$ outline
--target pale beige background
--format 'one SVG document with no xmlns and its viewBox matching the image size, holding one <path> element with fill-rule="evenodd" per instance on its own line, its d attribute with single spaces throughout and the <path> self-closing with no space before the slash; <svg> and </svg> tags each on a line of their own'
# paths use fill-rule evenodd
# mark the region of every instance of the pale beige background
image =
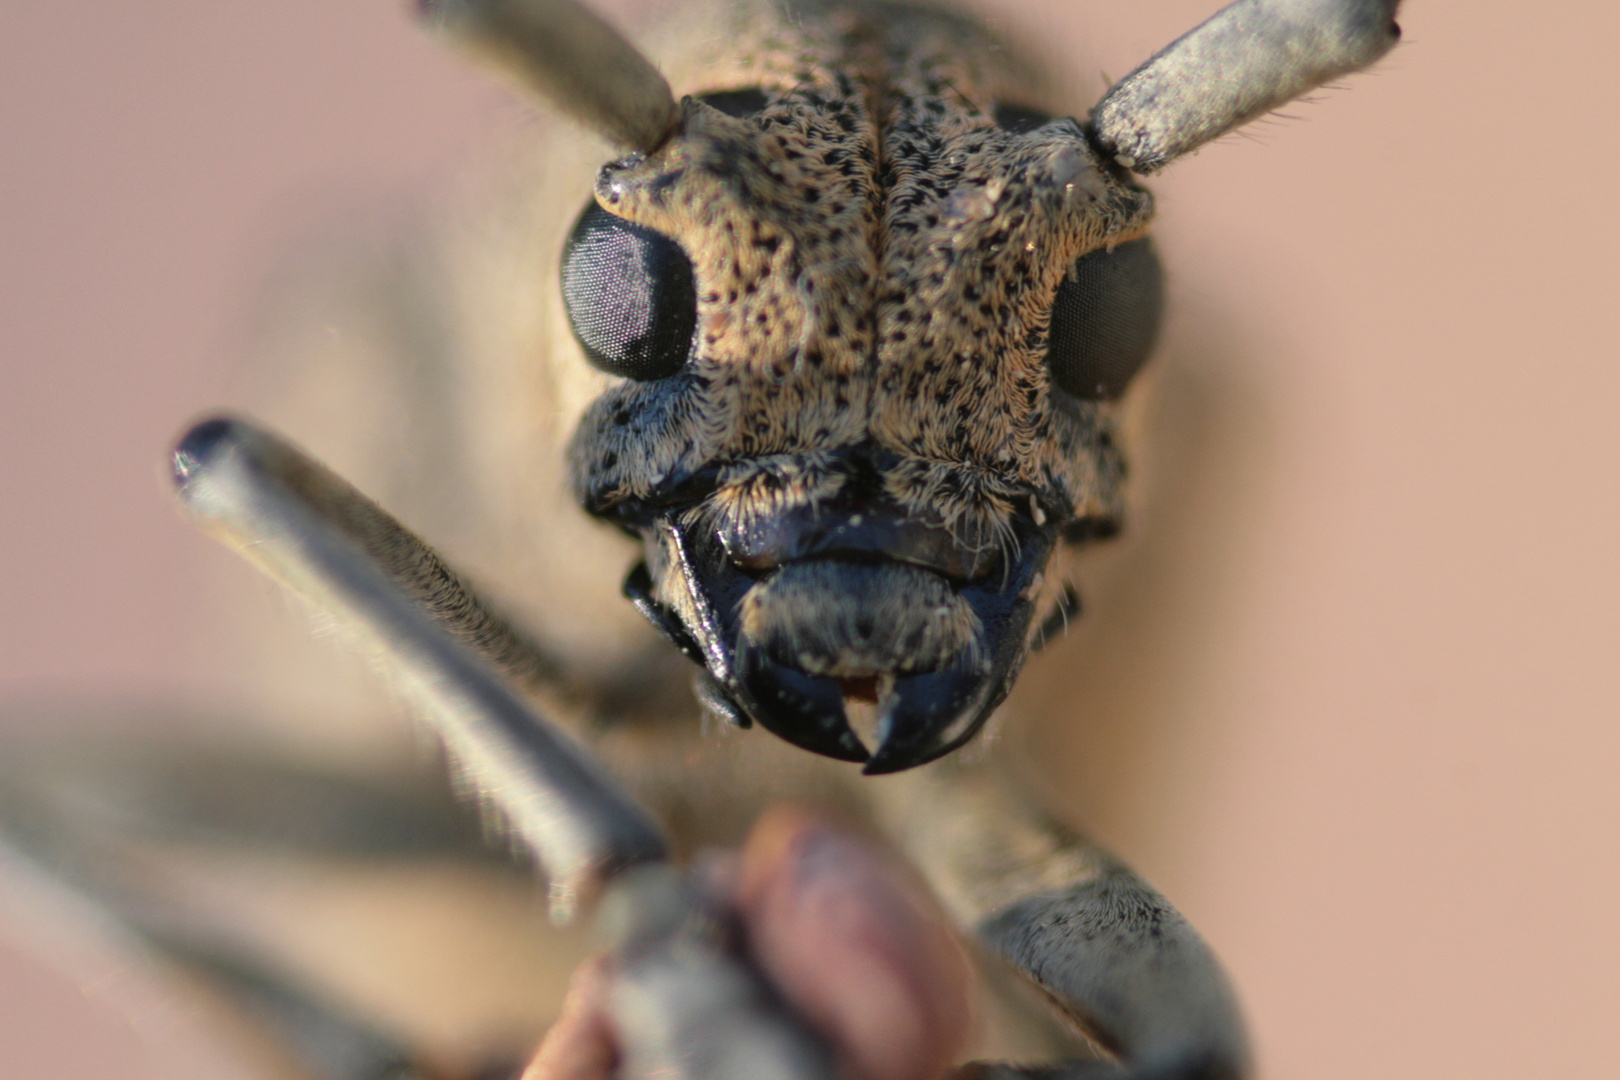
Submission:
<svg viewBox="0 0 1620 1080">
<path fill-rule="evenodd" d="M 1090 615 L 1054 659 L 1029 674 L 1034 691 L 1077 669 L 1102 689 L 1078 703 L 1054 696 L 1033 742 L 1065 804 L 1166 890 L 1215 943 L 1237 976 L 1268 1078 L 1609 1078 L 1620 965 L 1619 766 L 1620 545 L 1619 102 L 1610 80 L 1620 9 L 1608 2 L 1408 1 L 1406 44 L 1374 74 L 1177 166 L 1156 186 L 1177 305 L 1161 368 L 1135 539 L 1099 572 Z M 206 673 L 208 599 L 191 581 L 214 556 L 173 517 L 156 477 L 162 446 L 185 417 L 226 400 L 263 280 L 283 253 L 357 206 L 410 205 L 520 113 L 417 37 L 394 3 L 9 0 L 0 47 L 0 699 L 48 698 L 69 691 L 210 701 L 229 691 Z M 155 1059 L 101 991 L 57 976 L 0 929 L 0 1080 L 160 1076 Z M 1072 0 L 1009 7 L 1008 26 L 1035 35 L 1089 92 L 1207 14 L 1215 0 Z"/>
</svg>

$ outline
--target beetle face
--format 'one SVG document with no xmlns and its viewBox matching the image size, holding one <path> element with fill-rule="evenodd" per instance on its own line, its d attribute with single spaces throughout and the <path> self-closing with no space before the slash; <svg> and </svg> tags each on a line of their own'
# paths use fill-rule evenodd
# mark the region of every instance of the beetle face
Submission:
<svg viewBox="0 0 1620 1080">
<path fill-rule="evenodd" d="M 999 106 L 975 59 L 987 46 L 889 12 L 889 22 L 763 66 L 759 86 L 685 101 L 680 126 L 657 151 L 608 164 L 565 252 L 563 282 L 571 320 L 594 364 L 625 378 L 590 407 L 572 445 L 573 482 L 586 509 L 639 533 L 646 552 L 626 591 L 706 672 L 700 687 L 711 705 L 741 723 L 755 721 L 797 745 L 887 773 L 932 760 L 969 740 L 1012 686 L 1040 621 L 1066 592 L 1047 566 L 1060 544 L 1112 531 L 1118 519 L 1122 462 L 1111 440 L 1111 402 L 1148 352 L 1159 315 L 1160 275 L 1144 233 L 1152 203 L 1120 173 L 1100 164 L 1079 124 Z M 876 701 L 879 746 L 870 753 L 846 722 L 846 699 Z M 888 59 L 881 35 L 939 36 L 935 50 L 908 40 L 905 63 Z"/>
</svg>

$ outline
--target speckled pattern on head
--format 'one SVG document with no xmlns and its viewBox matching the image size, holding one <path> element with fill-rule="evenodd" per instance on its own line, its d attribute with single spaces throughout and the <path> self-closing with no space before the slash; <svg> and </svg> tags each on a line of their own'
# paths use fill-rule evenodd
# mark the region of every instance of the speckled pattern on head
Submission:
<svg viewBox="0 0 1620 1080">
<path fill-rule="evenodd" d="M 996 127 L 996 103 L 1027 104 L 1028 94 L 1002 46 L 972 22 L 890 5 L 802 4 L 739 11 L 744 71 L 735 83 L 702 90 L 760 87 L 769 101 L 759 114 L 739 119 L 688 99 L 678 133 L 656 154 L 614 162 L 601 173 L 596 198 L 611 212 L 674 238 L 692 258 L 698 283 L 699 341 L 685 373 L 656 383 L 623 382 L 597 402 L 583 421 L 573 460 L 577 487 L 592 507 L 651 494 L 705 468 L 870 442 L 904 457 L 884 478 L 889 491 L 919 515 L 961 524 L 970 545 L 993 541 L 1006 515 L 1036 494 L 1048 514 L 1112 518 L 1118 514 L 1121 462 L 1109 436 L 1111 406 L 1051 396 L 1043 358 L 1045 324 L 1055 290 L 1075 257 L 1144 233 L 1151 198 L 1120 173 L 1101 170 L 1077 125 L 1065 120 L 1023 135 Z"/>
<path fill-rule="evenodd" d="M 666 379 L 620 382 L 587 410 L 571 451 L 575 489 L 588 509 L 644 528 L 649 506 L 689 527 L 733 535 L 754 519 L 812 515 L 859 472 L 896 518 L 951 540 L 962 564 L 1007 566 L 1037 529 L 1085 522 L 1068 536 L 1109 533 L 1120 515 L 1123 464 L 1112 436 L 1112 403 L 1080 400 L 1052 387 L 1045 358 L 1047 324 L 1056 291 L 1078 256 L 1144 235 L 1152 198 L 1114 166 L 1101 166 L 1078 122 L 1062 118 L 1021 132 L 997 125 L 997 106 L 1034 106 L 1035 92 L 1004 45 L 964 18 L 897 5 L 835 3 L 739 6 L 727 45 L 742 55 L 718 84 L 687 87 L 679 126 L 660 149 L 607 164 L 594 192 L 602 209 L 675 240 L 694 264 L 698 325 L 687 365 Z M 661 558 L 649 533 L 655 597 L 691 627 L 705 618 L 686 581 L 663 572 L 682 561 L 678 551 Z M 1017 657 L 982 642 L 1001 657 L 990 698 L 1001 699 L 1040 624 L 1024 613 L 997 633 L 1016 638 Z M 1043 572 L 1050 540 L 1018 591 L 1047 615 L 1061 602 L 1066 586 Z M 761 90 L 765 107 L 738 117 L 703 102 L 702 93 Z M 723 683 L 733 676 L 722 656 L 714 673 Z"/>
</svg>

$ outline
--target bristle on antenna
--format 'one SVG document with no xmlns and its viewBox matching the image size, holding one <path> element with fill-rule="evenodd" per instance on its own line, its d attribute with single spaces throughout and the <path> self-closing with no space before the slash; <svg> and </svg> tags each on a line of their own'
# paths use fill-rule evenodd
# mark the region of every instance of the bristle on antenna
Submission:
<svg viewBox="0 0 1620 1080">
<path fill-rule="evenodd" d="M 1092 111 L 1091 123 L 1098 143 L 1117 165 L 1148 174 L 1207 142 L 1282 105 L 1331 80 L 1372 64 L 1396 44 L 1400 33 L 1394 19 L 1400 0 L 1237 0 L 1167 47 L 1114 86 Z"/>
</svg>

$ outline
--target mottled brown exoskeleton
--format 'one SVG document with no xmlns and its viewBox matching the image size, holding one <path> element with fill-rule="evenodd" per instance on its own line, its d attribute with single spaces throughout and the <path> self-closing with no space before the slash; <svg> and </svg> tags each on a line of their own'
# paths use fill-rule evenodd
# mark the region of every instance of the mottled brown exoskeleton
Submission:
<svg viewBox="0 0 1620 1080">
<path fill-rule="evenodd" d="M 174 473 L 189 511 L 269 570 L 362 630 L 389 657 L 464 769 L 546 867 L 560 908 L 615 894 L 666 937 L 700 906 L 667 867 L 661 832 L 532 710 L 570 722 L 671 829 L 677 848 L 734 842 L 764 804 L 788 796 L 834 801 L 883 830 L 920 868 L 963 929 L 1035 987 L 1114 1062 L 1072 1063 L 1072 1074 L 1215 1080 L 1245 1075 L 1248 1057 L 1236 1002 L 1213 956 L 1184 918 L 1129 870 L 1010 791 L 990 759 L 951 758 L 992 717 L 1027 657 L 1075 611 L 1066 554 L 1119 529 L 1124 465 L 1114 435 L 1116 402 L 1151 348 L 1162 304 L 1161 272 L 1147 236 L 1153 200 L 1136 179 L 1313 87 L 1372 62 L 1395 42 L 1394 0 L 1239 0 L 1124 78 L 1083 118 L 1055 112 L 1013 54 L 971 20 L 932 8 L 835 0 L 759 0 L 681 15 L 692 71 L 674 70 L 679 100 L 651 64 L 585 9 L 541 0 L 427 0 L 423 16 L 623 149 L 563 206 L 520 198 L 490 226 L 456 234 L 423 285 L 399 286 L 372 345 L 316 358 L 303 383 L 337 425 L 285 412 L 300 442 L 338 457 L 363 457 L 378 410 L 399 410 L 417 446 L 368 474 L 402 516 L 472 568 L 499 603 L 488 605 L 426 546 L 335 475 L 242 420 L 202 423 L 177 448 Z M 814 1043 L 733 956 L 751 990 L 725 999 L 727 1015 L 783 1035 L 772 1060 L 727 1053 L 740 1028 L 692 1011 L 690 987 L 718 970 L 631 935 L 641 959 L 625 968 L 664 1019 L 628 1032 L 630 1073 L 824 1075 Z M 447 306 L 430 333 L 415 326 L 412 287 Z M 609 610 L 616 584 L 665 641 Z M 378 1054 L 324 1075 L 359 1078 L 402 1056 Z M 391 367 L 385 341 L 419 350 Z M 995 1066 L 1011 1075 L 1048 1075 L 1049 1066 Z M 724 725 L 774 732 L 721 738 Z"/>
</svg>

